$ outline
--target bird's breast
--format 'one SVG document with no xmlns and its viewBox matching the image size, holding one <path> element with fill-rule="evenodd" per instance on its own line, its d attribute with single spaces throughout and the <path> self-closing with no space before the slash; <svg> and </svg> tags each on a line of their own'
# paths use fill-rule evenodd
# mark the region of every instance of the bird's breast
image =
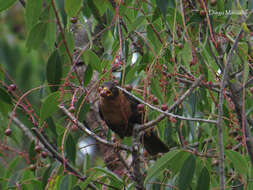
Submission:
<svg viewBox="0 0 253 190">
<path fill-rule="evenodd" d="M 119 136 L 128 136 L 132 133 L 126 132 L 128 131 L 129 123 L 128 123 L 132 113 L 130 103 L 126 100 L 124 96 L 122 97 L 119 96 L 113 99 L 109 99 L 103 98 L 101 96 L 100 103 L 100 109 L 102 113 L 104 119 L 109 128 L 110 128 L 118 134 L 122 132 L 122 135 Z M 124 130 L 127 134 L 124 135 Z"/>
</svg>

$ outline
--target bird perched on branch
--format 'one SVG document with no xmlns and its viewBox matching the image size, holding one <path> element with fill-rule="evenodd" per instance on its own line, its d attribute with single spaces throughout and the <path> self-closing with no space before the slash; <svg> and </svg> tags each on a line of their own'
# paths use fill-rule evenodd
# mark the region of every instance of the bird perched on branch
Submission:
<svg viewBox="0 0 253 190">
<path fill-rule="evenodd" d="M 121 138 L 132 136 L 134 124 L 142 124 L 143 118 L 143 112 L 139 112 L 137 108 L 138 104 L 141 104 L 137 100 L 117 88 L 116 83 L 109 81 L 108 82 L 104 82 L 100 91 L 99 110 L 100 115 L 110 129 L 116 133 Z M 143 142 L 145 148 L 149 154 L 154 155 L 158 153 L 164 153 L 169 151 L 169 149 L 160 139 L 153 131 L 146 131 L 141 138 L 141 142 Z"/>
</svg>

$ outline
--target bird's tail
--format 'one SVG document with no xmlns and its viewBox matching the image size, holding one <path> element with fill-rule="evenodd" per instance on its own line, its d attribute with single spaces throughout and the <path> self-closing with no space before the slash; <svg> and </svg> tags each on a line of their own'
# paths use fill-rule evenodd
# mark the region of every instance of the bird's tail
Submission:
<svg viewBox="0 0 253 190">
<path fill-rule="evenodd" d="M 168 146 L 164 144 L 158 136 L 152 131 L 149 131 L 145 132 L 142 139 L 141 140 L 143 143 L 145 148 L 150 155 L 154 155 L 160 153 L 165 153 L 169 151 L 169 150 Z"/>
</svg>

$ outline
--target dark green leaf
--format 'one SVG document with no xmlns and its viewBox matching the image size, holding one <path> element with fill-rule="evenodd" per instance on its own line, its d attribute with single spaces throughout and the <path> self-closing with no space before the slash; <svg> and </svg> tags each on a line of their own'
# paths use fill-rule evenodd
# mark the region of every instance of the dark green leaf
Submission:
<svg viewBox="0 0 253 190">
<path fill-rule="evenodd" d="M 93 0 L 87 0 L 87 3 L 94 17 L 99 23 L 103 23 L 103 21 L 101 16 L 99 10 Z"/>
<path fill-rule="evenodd" d="M 42 177 L 42 184 L 44 190 L 47 184 L 48 184 L 48 180 L 51 175 L 52 167 L 48 167 L 44 173 Z"/>
<path fill-rule="evenodd" d="M 53 136 L 56 140 L 58 137 L 57 131 L 56 130 L 56 126 L 52 117 L 48 117 L 46 120 L 47 126 L 48 124 L 48 129 L 50 130 L 53 135 Z"/>
<path fill-rule="evenodd" d="M 12 105 L 12 100 L 8 93 L 4 90 L 5 89 L 0 88 L 0 100 L 8 104 Z"/>
<path fill-rule="evenodd" d="M 71 176 L 67 175 L 63 177 L 60 183 L 60 188 L 58 189 L 63 190 L 68 190 L 69 188 L 70 181 L 70 177 Z"/>
<path fill-rule="evenodd" d="M 71 134 L 69 134 L 66 141 L 65 146 L 65 150 L 67 154 L 67 158 L 74 164 L 75 163 L 76 153 L 76 144 L 74 139 Z"/>
<path fill-rule="evenodd" d="M 54 93 L 53 93 L 48 96 L 42 101 L 42 105 L 40 111 L 40 124 L 42 124 L 45 120 L 46 119 L 50 116 L 55 112 L 57 111 L 58 107 L 58 101 L 60 97 L 60 92 L 56 92 Z"/>
<path fill-rule="evenodd" d="M 88 64 L 88 66 L 86 68 L 84 75 L 83 83 L 83 87 L 86 87 L 90 82 L 92 78 L 93 74 L 93 69 L 91 65 L 92 64 Z"/>
<path fill-rule="evenodd" d="M 37 161 L 36 158 L 36 153 L 34 149 L 35 149 L 35 143 L 36 142 L 32 141 L 29 148 L 29 160 L 31 164 L 33 164 Z"/>
<path fill-rule="evenodd" d="M 204 167 L 201 171 L 200 176 L 199 176 L 196 190 L 209 190 L 210 178 L 209 172 L 208 171 L 206 167 Z"/>
<path fill-rule="evenodd" d="M 164 17 L 166 16 L 169 4 L 169 1 L 167 0 L 156 0 L 157 7 L 159 8 L 162 13 Z"/>
<path fill-rule="evenodd" d="M 82 5 L 82 0 L 65 0 L 65 10 L 67 14 L 71 17 L 77 16 L 76 15 L 80 9 Z"/>
<path fill-rule="evenodd" d="M 37 1 L 32 0 L 28 0 L 26 1 L 25 12 L 26 30 L 29 31 L 30 31 L 32 27 L 36 24 L 37 24 L 39 17 L 41 13 L 43 0 L 35 0 Z"/>
<path fill-rule="evenodd" d="M 70 190 L 82 190 L 80 186 L 79 185 L 77 185 L 75 186 Z M 86 179 L 85 181 L 87 181 Z"/>
<path fill-rule="evenodd" d="M 56 86 L 60 84 L 62 75 L 62 64 L 61 59 L 57 50 L 55 50 L 50 56 L 47 63 L 47 80 L 49 85 L 57 85 L 55 86 L 50 86 L 51 91 L 56 92 L 59 87 L 60 86 Z"/>
<path fill-rule="evenodd" d="M 29 33 L 26 43 L 26 46 L 28 50 L 32 49 L 36 49 L 40 47 L 44 40 L 46 35 L 46 30 L 47 28 L 45 23 L 39 23 L 35 25 L 34 25 Z"/>
<path fill-rule="evenodd" d="M 7 9 L 13 5 L 17 0 L 0 0 L 0 12 Z"/>
<path fill-rule="evenodd" d="M 193 178 L 195 169 L 196 161 L 195 157 L 194 155 L 190 155 L 185 161 L 181 169 L 179 176 L 178 187 L 179 185 L 179 190 L 186 190 L 189 186 L 190 185 Z"/>
<path fill-rule="evenodd" d="M 147 173 L 147 175 L 144 182 L 145 185 L 148 181 L 150 179 L 153 177 L 155 177 L 161 175 L 162 172 L 167 168 L 168 168 L 169 164 L 170 164 L 172 159 L 176 157 L 176 155 L 180 153 L 182 151 L 180 150 L 174 150 L 172 151 L 171 151 L 165 154 L 159 159 L 158 159 L 154 165 L 150 168 L 149 169 Z"/>
</svg>

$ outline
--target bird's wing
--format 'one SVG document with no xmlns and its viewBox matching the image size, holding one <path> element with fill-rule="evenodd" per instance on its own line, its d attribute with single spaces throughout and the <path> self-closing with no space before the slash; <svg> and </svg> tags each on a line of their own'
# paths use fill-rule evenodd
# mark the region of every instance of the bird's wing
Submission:
<svg viewBox="0 0 253 190">
<path fill-rule="evenodd" d="M 124 92 L 123 93 L 124 95 L 130 103 L 131 107 L 132 114 L 130 118 L 129 117 L 129 122 L 134 123 L 136 123 L 141 124 L 142 122 L 142 117 L 143 113 L 138 112 L 137 106 L 139 106 L 137 105 L 141 103 L 140 102 L 131 96 Z"/>
</svg>

